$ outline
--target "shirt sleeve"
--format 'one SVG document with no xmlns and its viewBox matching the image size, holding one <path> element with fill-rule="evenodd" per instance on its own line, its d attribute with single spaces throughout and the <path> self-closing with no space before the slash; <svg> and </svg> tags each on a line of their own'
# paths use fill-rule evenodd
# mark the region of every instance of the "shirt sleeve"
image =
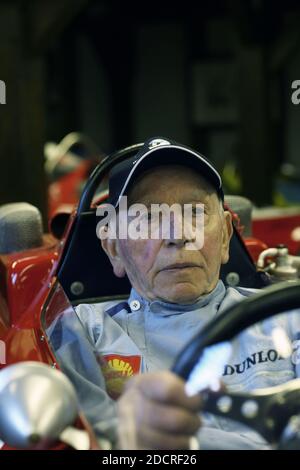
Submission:
<svg viewBox="0 0 300 470">
<path fill-rule="evenodd" d="M 107 439 L 114 445 L 117 438 L 117 422 L 116 403 L 107 395 L 105 380 L 95 354 L 90 335 L 78 318 L 74 310 L 61 316 L 50 326 L 48 333 L 57 360 L 61 369 L 66 375 L 72 383 L 76 391 L 80 408 L 92 426 L 95 433 L 99 438 L 103 437 Z"/>
</svg>

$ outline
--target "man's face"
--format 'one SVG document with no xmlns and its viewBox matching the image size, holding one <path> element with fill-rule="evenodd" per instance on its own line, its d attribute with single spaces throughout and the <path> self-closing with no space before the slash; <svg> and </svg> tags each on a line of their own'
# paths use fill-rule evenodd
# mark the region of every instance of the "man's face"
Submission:
<svg viewBox="0 0 300 470">
<path fill-rule="evenodd" d="M 204 204 L 204 246 L 200 249 L 186 249 L 187 240 L 183 237 L 176 239 L 171 236 L 166 239 L 126 239 L 102 241 L 103 247 L 109 256 L 117 276 L 122 277 L 126 273 L 132 285 L 138 293 L 149 300 L 161 300 L 174 303 L 187 304 L 195 302 L 199 296 L 210 292 L 216 285 L 219 278 L 220 265 L 228 261 L 228 246 L 232 231 L 230 214 L 222 210 L 216 193 L 204 179 L 190 169 L 182 166 L 170 165 L 155 168 L 143 174 L 137 181 L 128 196 L 128 204 L 141 203 L 148 207 L 152 204 L 188 204 Z"/>
</svg>

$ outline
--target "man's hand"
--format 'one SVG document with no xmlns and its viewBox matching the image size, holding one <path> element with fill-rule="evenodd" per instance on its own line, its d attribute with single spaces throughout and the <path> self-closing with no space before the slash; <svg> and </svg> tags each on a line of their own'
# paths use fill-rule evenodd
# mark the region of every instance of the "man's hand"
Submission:
<svg viewBox="0 0 300 470">
<path fill-rule="evenodd" d="M 200 427 L 200 419 L 198 415 L 201 401 L 199 396 L 189 397 L 185 393 L 183 381 L 171 372 L 163 372 L 140 375 L 133 377 L 127 384 L 124 392 L 118 403 L 118 409 L 119 425 L 118 429 L 119 439 L 119 449 L 162 449 L 166 450 L 179 449 L 189 449 L 190 439 Z"/>
</svg>

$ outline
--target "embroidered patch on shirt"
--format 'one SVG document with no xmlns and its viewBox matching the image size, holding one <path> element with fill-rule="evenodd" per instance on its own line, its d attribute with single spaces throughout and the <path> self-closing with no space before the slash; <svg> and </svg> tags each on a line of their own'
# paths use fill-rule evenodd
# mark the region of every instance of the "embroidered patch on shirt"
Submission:
<svg viewBox="0 0 300 470">
<path fill-rule="evenodd" d="M 97 359 L 101 367 L 102 372 L 105 379 L 107 391 L 111 398 L 116 399 L 121 395 L 124 386 L 127 380 L 132 376 L 140 372 L 141 362 L 141 357 L 137 355 L 128 356 L 113 354 L 108 355 L 100 356 L 99 355 Z"/>
</svg>

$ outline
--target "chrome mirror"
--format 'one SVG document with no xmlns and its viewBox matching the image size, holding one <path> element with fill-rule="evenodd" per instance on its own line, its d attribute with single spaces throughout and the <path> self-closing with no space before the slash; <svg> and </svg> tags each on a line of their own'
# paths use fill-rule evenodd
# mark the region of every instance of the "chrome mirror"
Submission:
<svg viewBox="0 0 300 470">
<path fill-rule="evenodd" d="M 75 391 L 71 383 L 63 373 L 44 364 L 36 362 L 21 362 L 2 369 L 0 373 L 0 439 L 4 442 L 13 447 L 25 449 L 34 448 L 46 448 L 58 439 L 62 440 L 61 436 L 74 422 L 78 414 L 78 405 Z M 86 434 L 84 443 L 79 444 L 79 448 L 87 448 L 89 439 L 87 433 Z M 83 433 L 75 429 L 79 433 Z"/>
</svg>

